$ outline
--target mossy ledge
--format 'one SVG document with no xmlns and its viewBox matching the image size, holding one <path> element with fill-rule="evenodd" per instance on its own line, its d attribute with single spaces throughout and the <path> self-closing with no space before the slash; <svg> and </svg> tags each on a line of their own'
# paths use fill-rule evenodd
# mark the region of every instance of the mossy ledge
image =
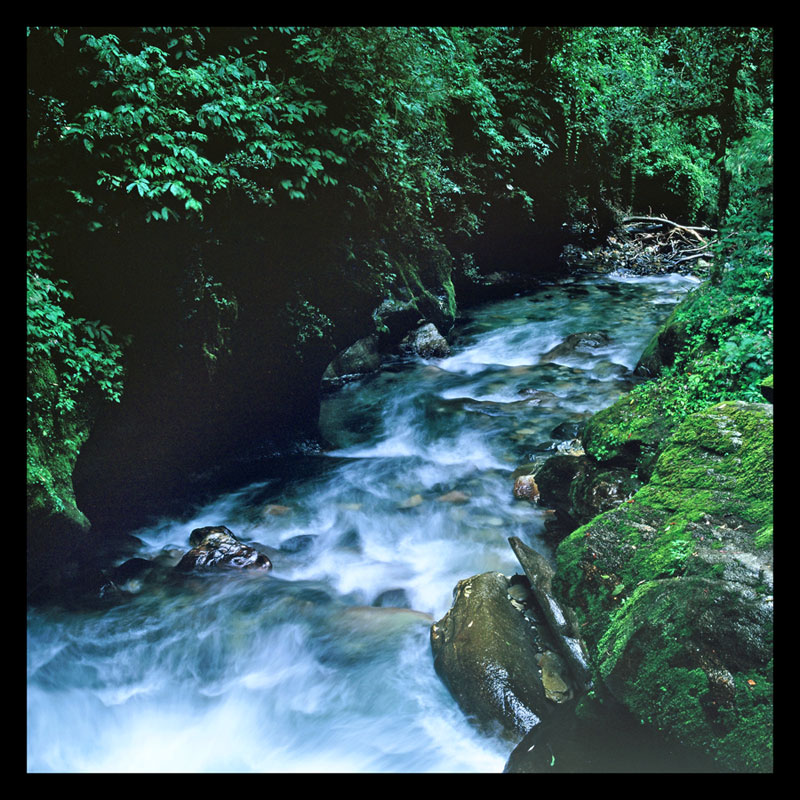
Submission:
<svg viewBox="0 0 800 800">
<path fill-rule="evenodd" d="M 574 531 L 558 548 L 555 589 L 561 599 L 575 609 L 599 678 L 630 711 L 674 740 L 710 753 L 727 769 L 744 772 L 772 771 L 772 494 L 773 420 L 771 404 L 723 402 L 687 417 L 665 444 L 649 481 L 631 499 Z"/>
</svg>

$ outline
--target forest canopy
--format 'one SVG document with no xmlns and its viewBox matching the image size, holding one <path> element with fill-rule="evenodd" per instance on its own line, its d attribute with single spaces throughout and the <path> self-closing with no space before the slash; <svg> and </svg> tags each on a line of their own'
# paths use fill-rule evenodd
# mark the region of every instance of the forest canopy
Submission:
<svg viewBox="0 0 800 800">
<path fill-rule="evenodd" d="M 747 268 L 735 272 L 757 295 L 771 294 L 772 28 L 741 27 L 28 27 L 27 34 L 28 284 L 29 430 L 47 437 L 54 418 L 87 396 L 118 400 L 123 388 L 123 353 L 150 345 L 155 317 L 177 316 L 166 343 L 180 350 L 188 323 L 205 319 L 201 348 L 204 365 L 213 372 L 221 362 L 234 321 L 245 313 L 254 251 L 270 251 L 256 266 L 270 298 L 258 297 L 275 317 L 274 341 L 284 338 L 307 363 L 322 363 L 356 334 L 351 328 L 399 285 L 438 285 L 445 305 L 453 306 L 453 281 L 491 269 L 506 245 L 559 250 L 563 230 L 599 234 L 620 214 L 636 210 L 738 232 L 723 247 L 748 255 Z M 45 387 L 36 377 L 43 358 L 56 373 Z"/>
</svg>

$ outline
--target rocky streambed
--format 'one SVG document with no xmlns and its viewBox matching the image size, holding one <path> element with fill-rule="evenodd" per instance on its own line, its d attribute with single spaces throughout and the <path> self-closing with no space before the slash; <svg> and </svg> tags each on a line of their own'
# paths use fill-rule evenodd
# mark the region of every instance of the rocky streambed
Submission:
<svg viewBox="0 0 800 800">
<path fill-rule="evenodd" d="M 373 373 L 347 364 L 331 377 L 338 388 L 326 395 L 320 422 L 329 450 L 263 463 L 239 488 L 131 533 L 129 550 L 102 567 L 86 599 L 28 610 L 28 767 L 30 771 L 498 772 L 658 769 L 678 762 L 663 719 L 645 717 L 626 693 L 625 641 L 639 642 L 641 598 L 676 579 L 693 578 L 700 597 L 708 581 L 762 574 L 748 555 L 734 574 L 712 561 L 732 542 L 741 554 L 750 528 L 692 519 L 682 528 L 685 542 L 701 530 L 718 537 L 702 551 L 709 570 L 690 575 L 679 570 L 700 564 L 685 545 L 658 575 L 637 587 L 630 573 L 643 568 L 635 559 L 606 565 L 601 534 L 579 528 L 561 541 L 577 517 L 638 507 L 641 480 L 608 477 L 620 464 L 604 464 L 583 452 L 586 426 L 638 381 L 633 370 L 652 335 L 695 281 L 679 275 L 644 276 L 619 273 L 579 275 L 523 296 L 482 306 L 461 319 L 445 344 L 427 330 L 424 351 L 408 342 Z M 706 702 L 698 669 L 716 677 L 721 706 L 716 725 L 731 718 L 723 696 L 729 670 L 736 692 L 749 686 L 739 663 L 684 663 L 679 656 L 668 668 L 689 671 L 699 704 Z M 565 487 L 585 486 L 581 497 L 559 494 L 556 481 L 542 480 L 551 458 L 566 459 L 561 471 L 605 469 L 606 490 L 593 494 L 593 480 L 564 482 Z M 632 520 L 643 527 L 635 548 L 647 564 L 648 545 L 675 523 L 677 511 L 658 520 Z M 750 436 L 748 425 L 719 423 L 732 433 L 719 458 Z M 679 595 L 661 594 L 664 608 L 680 608 Z M 614 629 L 613 660 L 599 658 Z M 582 548 L 597 541 L 597 560 Z M 621 609 L 632 609 L 629 619 L 614 616 Z"/>
</svg>

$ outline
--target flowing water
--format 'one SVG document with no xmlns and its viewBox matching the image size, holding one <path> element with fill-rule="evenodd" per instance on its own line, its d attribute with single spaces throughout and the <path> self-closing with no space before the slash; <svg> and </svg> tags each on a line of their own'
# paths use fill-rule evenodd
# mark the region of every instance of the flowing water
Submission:
<svg viewBox="0 0 800 800">
<path fill-rule="evenodd" d="M 175 549 L 186 552 L 192 528 L 224 524 L 240 538 L 267 550 L 275 567 L 269 574 L 249 572 L 125 587 L 135 593 L 129 603 L 101 610 L 34 609 L 28 613 L 28 770 L 68 772 L 501 772 L 512 746 L 505 740 L 483 736 L 468 722 L 434 672 L 428 636 L 430 623 L 450 609 L 454 585 L 461 579 L 484 571 L 521 572 L 507 541 L 514 535 L 551 557 L 542 535 L 545 510 L 512 497 L 513 469 L 556 449 L 570 434 L 550 434 L 563 423 L 580 423 L 631 387 L 631 371 L 652 333 L 694 281 L 680 276 L 639 277 L 615 274 L 573 277 L 528 295 L 470 310 L 456 329 L 451 357 L 443 360 L 397 359 L 380 372 L 326 396 L 320 425 L 333 447 L 325 454 L 285 460 L 282 469 L 188 514 L 135 532 L 142 544 L 138 556 L 151 559 Z M 574 332 L 607 330 L 609 342 L 591 351 L 549 359 L 542 356 Z"/>
</svg>

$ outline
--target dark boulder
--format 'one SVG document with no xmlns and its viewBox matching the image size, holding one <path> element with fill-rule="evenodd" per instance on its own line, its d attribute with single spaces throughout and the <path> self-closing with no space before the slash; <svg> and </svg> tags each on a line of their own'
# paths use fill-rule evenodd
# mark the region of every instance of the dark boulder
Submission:
<svg viewBox="0 0 800 800">
<path fill-rule="evenodd" d="M 517 740 L 538 724 L 556 705 L 547 699 L 539 673 L 537 658 L 541 652 L 536 645 L 529 621 L 509 600 L 510 580 L 500 573 L 487 572 L 459 582 L 455 588 L 453 607 L 431 629 L 431 643 L 436 671 L 462 709 L 484 730 L 500 731 L 510 738 Z"/>
<path fill-rule="evenodd" d="M 588 522 L 597 515 L 614 508 L 627 499 L 641 487 L 641 482 L 628 467 L 602 464 L 585 455 L 573 455 L 559 454 L 548 458 L 535 474 L 540 493 L 539 502 L 557 512 L 560 529 L 567 533 Z"/>
<path fill-rule="evenodd" d="M 505 773 L 651 773 L 717 773 L 725 771 L 706 757 L 668 741 L 657 732 L 642 725 L 640 721 L 608 697 L 603 696 L 602 714 L 587 701 L 577 708 L 575 714 L 554 715 L 528 733 L 511 753 L 504 769 Z"/>
<path fill-rule="evenodd" d="M 334 389 L 348 381 L 376 371 L 380 368 L 381 361 L 378 349 L 378 335 L 371 335 L 357 341 L 337 356 L 328 366 L 323 374 L 322 385 L 324 389 Z"/>
<path fill-rule="evenodd" d="M 270 570 L 272 565 L 268 557 L 242 542 L 225 526 L 211 526 L 193 530 L 190 536 L 190 542 L 192 549 L 185 554 L 175 568 L 177 572 L 183 573 L 221 568 Z"/>
</svg>

